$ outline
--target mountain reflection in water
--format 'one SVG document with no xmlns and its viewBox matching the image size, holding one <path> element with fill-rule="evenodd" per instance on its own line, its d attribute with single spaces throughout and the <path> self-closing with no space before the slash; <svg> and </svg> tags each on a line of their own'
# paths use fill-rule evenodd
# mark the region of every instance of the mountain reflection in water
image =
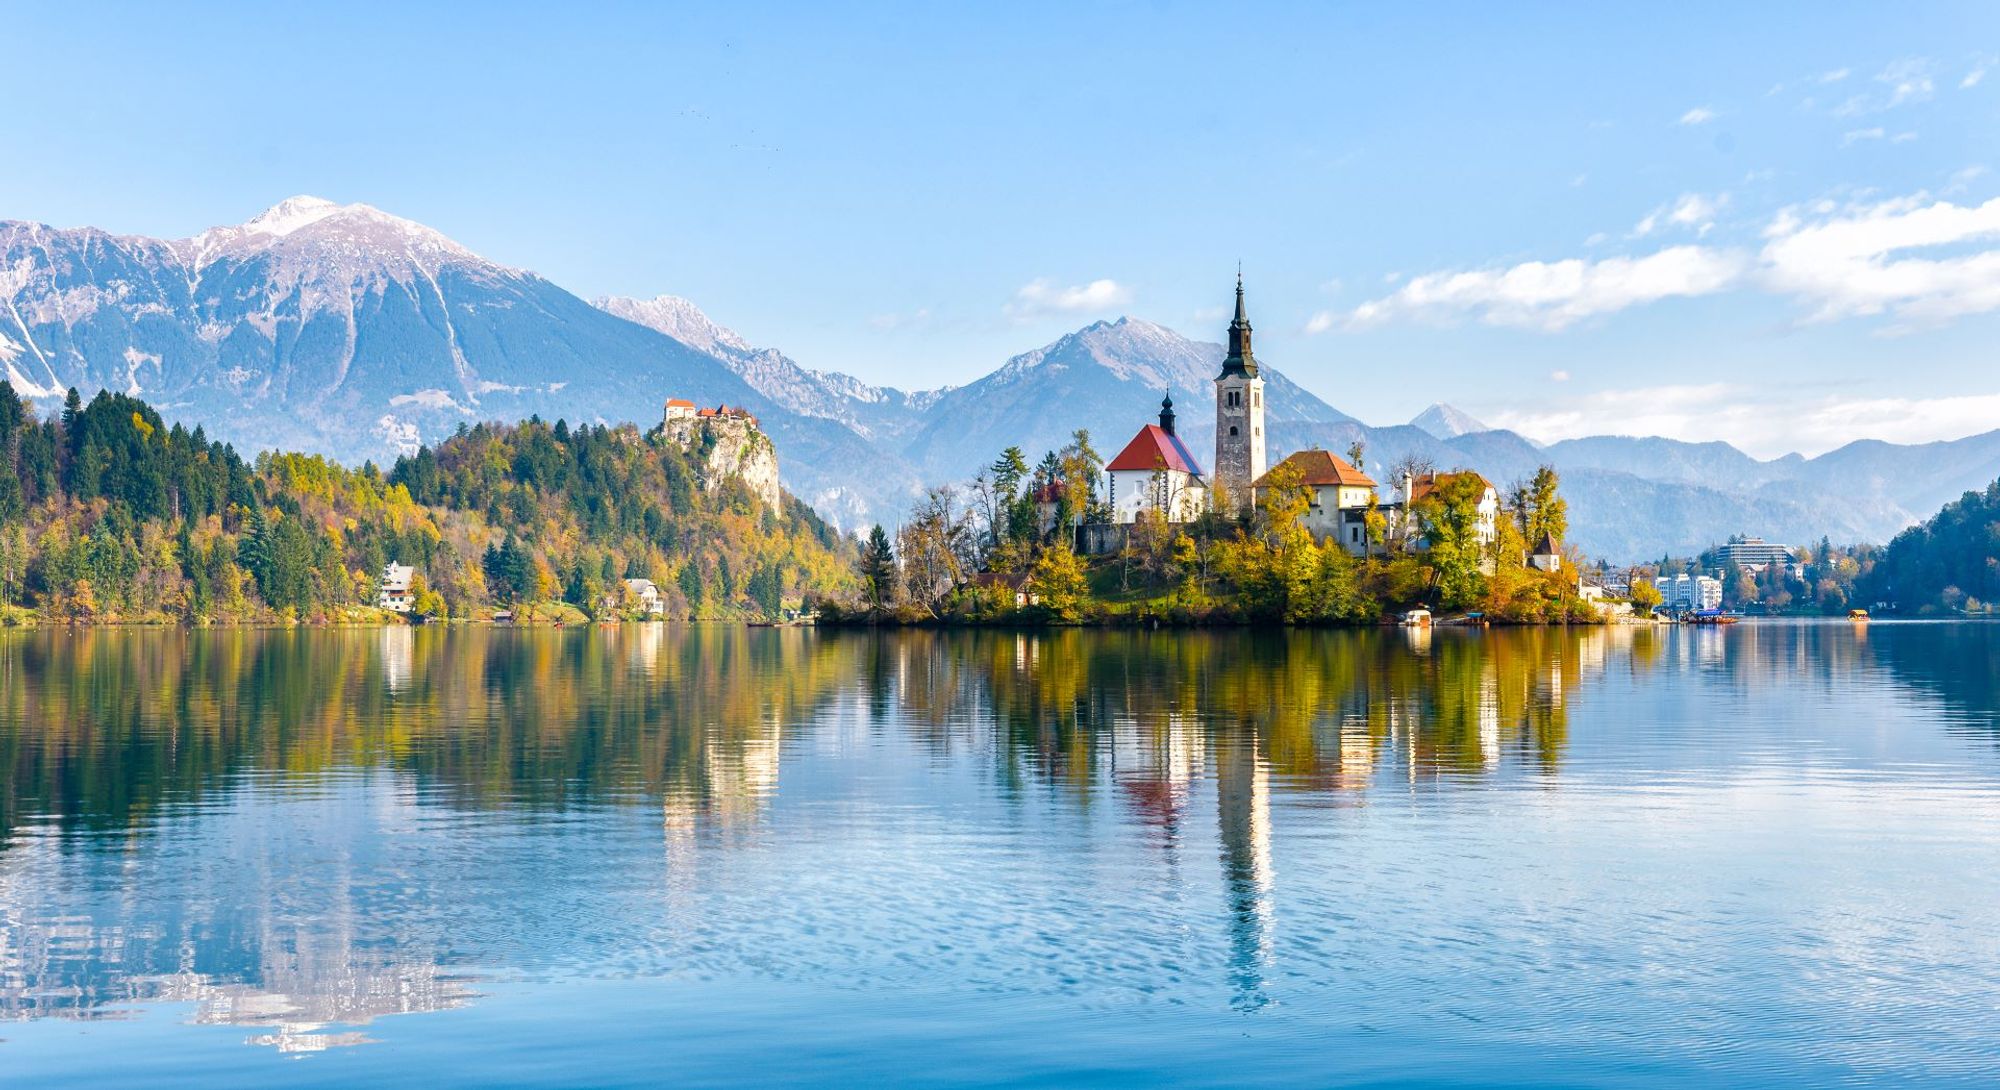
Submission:
<svg viewBox="0 0 2000 1090">
<path fill-rule="evenodd" d="M 1228 1010 L 1254 1016 L 1339 968 L 1311 948 L 1353 921 L 1333 877 L 1276 845 L 1341 843 L 1357 880 L 1400 883 L 1393 896 L 1447 880 L 1369 845 L 1369 824 L 1339 817 L 1393 801 L 1444 837 L 1515 792 L 1669 791 L 1791 758 L 1868 772 L 1992 751 L 1998 642 L 1964 626 L 1537 629 L 1519 631 L 879 633 L 636 625 L 611 630 L 75 631 L 0 634 L 0 1018 L 101 1019 L 160 1003 L 190 1003 L 190 1024 L 253 1027 L 249 1043 L 300 1052 L 371 1041 L 383 1016 L 478 1006 L 482 987 L 580 977 L 829 979 L 908 987 L 946 979 L 991 994 L 1129 996 L 1216 991 Z M 1866 714 L 1934 719 L 1945 729 L 1890 744 L 1867 732 L 1802 738 L 1785 709 L 1860 701 Z M 1479 866 L 1506 866 L 1488 836 L 1467 842 Z M 1128 913 L 1116 932 L 1087 922 L 1090 912 Z M 1000 949 L 974 950 L 973 935 L 1009 935 Z"/>
</svg>

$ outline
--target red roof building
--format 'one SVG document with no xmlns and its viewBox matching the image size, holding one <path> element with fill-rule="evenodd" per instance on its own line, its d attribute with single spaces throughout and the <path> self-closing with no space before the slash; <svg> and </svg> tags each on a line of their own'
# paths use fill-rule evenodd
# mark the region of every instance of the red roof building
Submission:
<svg viewBox="0 0 2000 1090">
<path fill-rule="evenodd" d="M 1175 418 L 1170 398 L 1163 400 L 1159 424 L 1146 424 L 1105 468 L 1109 481 L 1109 500 L 1115 522 L 1132 523 L 1142 510 L 1153 509 L 1169 522 L 1187 522 L 1198 516 L 1208 505 L 1207 487 L 1200 465 L 1175 432 Z"/>
<path fill-rule="evenodd" d="M 1192 455 L 1178 437 L 1168 432 L 1158 425 L 1148 424 L 1106 466 L 1107 471 L 1141 471 L 1149 473 L 1159 467 L 1200 476 L 1201 472 Z"/>
</svg>

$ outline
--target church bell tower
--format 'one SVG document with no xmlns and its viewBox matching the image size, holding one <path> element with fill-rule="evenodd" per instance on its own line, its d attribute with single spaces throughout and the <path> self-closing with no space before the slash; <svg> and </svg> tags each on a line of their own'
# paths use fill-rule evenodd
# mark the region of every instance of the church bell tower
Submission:
<svg viewBox="0 0 2000 1090">
<path fill-rule="evenodd" d="M 1252 350 L 1252 330 L 1246 311 L 1242 279 L 1239 271 L 1236 293 L 1235 314 L 1228 331 L 1228 354 L 1216 381 L 1216 445 L 1214 478 L 1223 488 L 1233 510 L 1246 510 L 1252 502 L 1251 484 L 1265 473 L 1266 465 L 1264 426 L 1263 385 Z"/>
</svg>

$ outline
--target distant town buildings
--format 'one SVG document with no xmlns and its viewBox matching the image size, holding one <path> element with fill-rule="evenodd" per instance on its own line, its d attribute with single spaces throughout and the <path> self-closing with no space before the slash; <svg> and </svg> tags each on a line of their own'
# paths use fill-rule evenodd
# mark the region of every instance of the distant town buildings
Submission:
<svg viewBox="0 0 2000 1090">
<path fill-rule="evenodd" d="M 1662 576 L 1655 585 L 1661 596 L 1661 608 L 1672 611 L 1705 610 L 1720 609 L 1723 599 L 1723 585 L 1721 580 L 1711 576 L 1682 573 L 1674 576 Z"/>
<path fill-rule="evenodd" d="M 1747 572 L 1760 573 L 1773 564 L 1790 567 L 1796 558 L 1796 550 L 1789 546 L 1767 542 L 1760 537 L 1744 537 L 1733 539 L 1714 551 L 1721 566 L 1735 566 Z"/>
<path fill-rule="evenodd" d="M 400 613 L 410 613 L 414 607 L 413 582 L 415 573 L 413 567 L 393 562 L 386 563 L 379 579 L 377 603 L 379 608 Z"/>
</svg>

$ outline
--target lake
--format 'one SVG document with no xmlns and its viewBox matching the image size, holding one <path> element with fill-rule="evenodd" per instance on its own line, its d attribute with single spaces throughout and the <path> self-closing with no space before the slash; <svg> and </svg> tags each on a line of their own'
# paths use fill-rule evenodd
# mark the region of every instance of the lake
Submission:
<svg viewBox="0 0 2000 1090">
<path fill-rule="evenodd" d="M 0 1085 L 23 1086 L 848 1084 L 1634 1086 L 2000 1083 L 2000 626 L 1845 622 L 1664 629 L 1294 632 L 833 632 L 650 625 L 606 630 L 0 631 Z"/>
</svg>

